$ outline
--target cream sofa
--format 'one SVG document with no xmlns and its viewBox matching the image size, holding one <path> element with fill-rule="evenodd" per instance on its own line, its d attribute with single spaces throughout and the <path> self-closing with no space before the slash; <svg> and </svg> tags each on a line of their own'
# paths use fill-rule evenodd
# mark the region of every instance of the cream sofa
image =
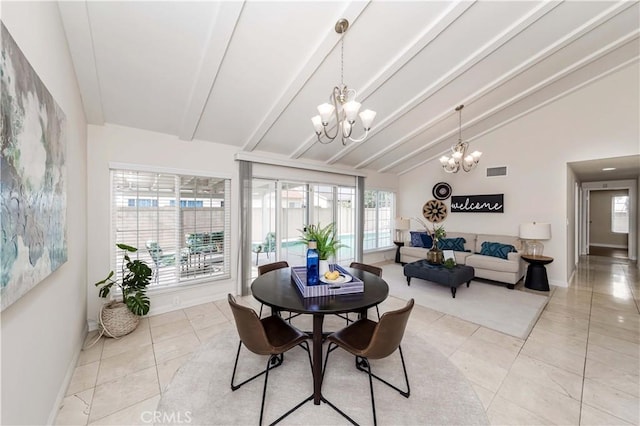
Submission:
<svg viewBox="0 0 640 426">
<path fill-rule="evenodd" d="M 475 277 L 506 283 L 509 289 L 513 289 L 516 283 L 524 276 L 526 263 L 520 258 L 522 251 L 521 239 L 514 236 L 483 234 L 461 233 L 447 231 L 447 238 L 456 238 L 461 237 L 465 239 L 464 247 L 466 251 L 462 252 L 458 251 L 454 252 L 456 263 L 473 267 L 475 271 Z M 491 256 L 480 255 L 481 247 L 484 241 L 513 245 L 519 251 L 508 254 L 507 260 Z M 428 249 L 421 247 L 412 247 L 409 241 L 405 241 L 405 246 L 400 247 L 400 259 L 403 264 L 425 259 Z"/>
</svg>

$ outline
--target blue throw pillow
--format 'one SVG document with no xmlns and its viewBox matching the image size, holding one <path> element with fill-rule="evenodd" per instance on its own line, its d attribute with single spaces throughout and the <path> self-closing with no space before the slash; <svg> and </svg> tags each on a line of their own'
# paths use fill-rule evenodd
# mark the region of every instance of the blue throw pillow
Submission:
<svg viewBox="0 0 640 426">
<path fill-rule="evenodd" d="M 427 248 L 431 248 L 433 245 L 433 240 L 431 236 L 427 233 L 426 232 L 421 234 L 422 241 L 423 245 L 423 247 Z"/>
<path fill-rule="evenodd" d="M 465 239 L 461 237 L 456 238 L 445 238 L 438 240 L 438 248 L 442 250 L 465 251 L 464 247 Z"/>
<path fill-rule="evenodd" d="M 427 232 L 410 231 L 411 239 L 411 246 L 414 247 L 422 247 L 431 248 L 431 238 Z M 428 237 L 428 239 L 429 245 L 425 245 L 425 242 Z"/>
<path fill-rule="evenodd" d="M 508 253 L 515 252 L 517 251 L 513 245 L 504 244 L 496 242 L 483 242 L 481 246 L 481 250 L 480 254 L 482 255 L 496 257 L 504 259 L 508 259 Z"/>
</svg>

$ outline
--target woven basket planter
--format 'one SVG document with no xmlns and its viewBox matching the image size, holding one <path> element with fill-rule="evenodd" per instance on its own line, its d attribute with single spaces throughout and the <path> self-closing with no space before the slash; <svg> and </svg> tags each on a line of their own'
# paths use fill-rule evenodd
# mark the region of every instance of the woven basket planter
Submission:
<svg viewBox="0 0 640 426">
<path fill-rule="evenodd" d="M 120 302 L 111 302 L 102 306 L 100 317 L 100 322 L 105 335 L 116 338 L 131 333 L 137 327 L 140 320 L 140 317 L 132 313 L 124 303 Z"/>
</svg>

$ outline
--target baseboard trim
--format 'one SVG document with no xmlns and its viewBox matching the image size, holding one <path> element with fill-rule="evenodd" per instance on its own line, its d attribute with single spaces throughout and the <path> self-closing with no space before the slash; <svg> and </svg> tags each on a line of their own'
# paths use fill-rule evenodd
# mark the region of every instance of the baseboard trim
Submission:
<svg viewBox="0 0 640 426">
<path fill-rule="evenodd" d="M 55 422 L 57 415 L 65 397 L 74 372 L 81 352 L 84 344 L 85 338 L 88 332 L 88 328 L 86 324 L 81 335 L 83 336 L 80 340 L 80 344 L 76 351 L 74 356 L 69 364 L 60 389 L 56 398 L 48 419 L 47 424 L 52 426 Z"/>
<path fill-rule="evenodd" d="M 590 243 L 589 246 L 599 247 L 612 248 L 627 249 L 628 251 L 628 245 L 618 245 L 614 244 L 594 243 Z"/>
</svg>

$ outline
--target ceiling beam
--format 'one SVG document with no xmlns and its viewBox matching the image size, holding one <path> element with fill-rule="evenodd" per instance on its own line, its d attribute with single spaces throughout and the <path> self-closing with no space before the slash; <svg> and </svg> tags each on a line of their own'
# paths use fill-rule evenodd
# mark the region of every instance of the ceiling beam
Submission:
<svg viewBox="0 0 640 426">
<path fill-rule="evenodd" d="M 76 78 L 79 86 L 87 122 L 91 124 L 100 125 L 104 124 L 104 115 L 102 105 L 101 91 L 96 63 L 92 31 L 87 1 L 80 2 L 58 2 L 58 6 L 64 26 L 67 41 L 76 72 Z"/>
<path fill-rule="evenodd" d="M 454 22 L 467 10 L 475 3 L 466 1 L 459 0 L 452 3 L 433 21 L 431 25 L 427 26 L 417 38 L 410 43 L 384 68 L 360 90 L 360 97 L 363 102 L 389 79 L 401 69 L 434 40 Z M 289 157 L 295 159 L 299 158 L 313 146 L 317 141 L 317 136 L 313 134 L 295 151 Z M 340 154 L 346 150 L 346 147 L 336 155 L 328 160 L 326 164 L 332 164 L 339 158 Z M 375 132 L 378 126 L 373 128 Z M 374 134 L 370 131 L 370 135 Z"/>
<path fill-rule="evenodd" d="M 391 114 L 370 132 L 370 137 L 380 132 L 425 101 L 489 56 L 502 46 L 561 4 L 557 2 L 544 2 L 531 9 L 517 21 L 512 24 L 451 69 L 439 79 L 435 81 L 412 99 L 407 102 Z M 408 140 L 403 137 L 373 155 L 357 165 L 356 167 L 364 167 L 374 161 L 382 155 Z M 333 163 L 358 146 L 356 144 L 352 144 L 330 159 L 328 163 Z M 428 125 L 433 125 L 448 116 L 453 109 L 453 105 L 437 117 L 429 121 Z M 410 133 L 422 132 L 426 123 Z M 456 101 L 456 105 L 461 103 Z"/>
<path fill-rule="evenodd" d="M 226 1 L 218 3 L 212 21 L 208 38 L 196 75 L 180 126 L 179 139 L 187 141 L 192 140 L 194 136 L 206 106 L 207 101 L 214 85 L 237 24 L 244 6 L 244 1 Z"/>
<path fill-rule="evenodd" d="M 531 97 L 533 93 L 541 90 L 564 77 L 594 62 L 612 51 L 638 39 L 640 35 L 640 30 L 635 30 L 605 47 L 576 62 L 550 77 L 542 81 L 471 120 L 463 127 L 468 127 L 504 110 L 518 102 Z M 467 142 L 471 142 L 505 125 L 555 101 L 625 67 L 638 61 L 640 56 L 636 55 L 620 64 L 604 71 L 576 85 L 521 112 L 504 120 L 488 129 L 469 138 L 465 138 Z M 407 160 L 425 151 L 429 148 L 445 140 L 456 133 L 459 129 L 455 128 L 430 142 L 379 169 L 378 172 L 382 173 L 387 172 Z M 438 156 L 432 157 L 419 164 L 423 164 L 439 157 L 447 151 L 443 151 Z M 419 165 L 408 167 L 408 171 Z"/>
<path fill-rule="evenodd" d="M 242 148 L 245 151 L 253 151 L 264 137 L 280 116 L 291 103 L 295 97 L 307 82 L 313 75 L 339 42 L 341 38 L 336 33 L 332 25 L 315 49 L 311 50 L 309 55 L 303 65 L 295 74 L 294 78 L 282 92 L 281 96 L 274 102 L 269 110 Z M 346 18 L 352 26 L 368 5 L 370 0 L 365 1 L 351 1 L 340 14 L 339 18 Z"/>
<path fill-rule="evenodd" d="M 464 99 L 454 104 L 461 104 L 468 105 L 472 103 L 534 66 L 573 42 L 634 4 L 630 2 L 620 1 L 598 15 L 589 21 L 570 32 L 560 39 L 510 70 Z M 416 137 L 450 115 L 453 110 L 453 105 L 419 127 L 410 132 L 355 166 L 356 169 L 365 167 L 394 149 Z M 609 51 L 613 50 L 621 45 L 617 43 L 608 45 Z M 422 148 L 426 149 L 439 141 L 429 143 Z M 516 96 L 527 93 L 529 89 Z M 466 127 L 473 123 L 468 122 Z M 604 51 L 602 55 L 609 53 Z"/>
</svg>

